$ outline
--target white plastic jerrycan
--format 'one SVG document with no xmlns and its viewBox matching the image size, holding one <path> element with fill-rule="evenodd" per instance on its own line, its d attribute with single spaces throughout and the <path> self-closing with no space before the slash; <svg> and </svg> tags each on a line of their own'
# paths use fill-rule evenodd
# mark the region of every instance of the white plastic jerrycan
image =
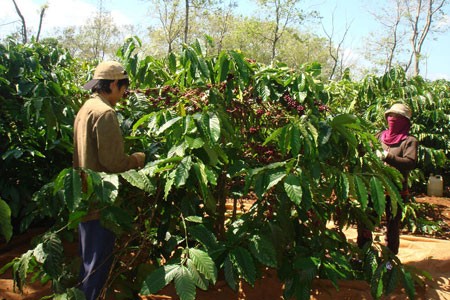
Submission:
<svg viewBox="0 0 450 300">
<path fill-rule="evenodd" d="M 433 196 L 442 197 L 443 195 L 443 177 L 440 175 L 436 175 L 430 174 L 430 176 L 428 180 L 427 189 L 427 195 L 429 196 Z"/>
</svg>

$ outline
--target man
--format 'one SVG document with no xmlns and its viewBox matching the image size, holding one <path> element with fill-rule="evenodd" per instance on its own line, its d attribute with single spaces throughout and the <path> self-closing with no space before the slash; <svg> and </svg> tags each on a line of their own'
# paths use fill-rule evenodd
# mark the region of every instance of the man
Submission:
<svg viewBox="0 0 450 300">
<path fill-rule="evenodd" d="M 97 172 L 116 173 L 143 167 L 145 160 L 145 153 L 138 152 L 128 155 L 124 152 L 124 142 L 114 107 L 123 96 L 129 84 L 128 76 L 122 65 L 113 61 L 106 61 L 101 63 L 96 67 L 93 79 L 83 86 L 84 88 L 93 92 L 91 98 L 85 102 L 76 116 L 74 124 L 74 144 L 73 167 L 77 169 L 89 169 Z M 80 253 L 82 260 L 80 275 L 81 282 L 80 287 L 83 291 L 87 300 L 97 299 L 107 279 L 112 262 L 112 257 L 115 239 L 114 233 L 100 225 L 100 211 L 96 210 L 92 204 L 88 214 L 79 225 L 79 233 Z M 85 189 L 85 180 L 83 172 L 82 177 Z"/>
</svg>

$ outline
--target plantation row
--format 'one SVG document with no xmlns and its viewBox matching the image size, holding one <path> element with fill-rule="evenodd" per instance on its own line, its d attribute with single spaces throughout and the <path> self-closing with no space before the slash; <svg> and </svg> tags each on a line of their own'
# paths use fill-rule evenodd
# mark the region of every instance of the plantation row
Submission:
<svg viewBox="0 0 450 300">
<path fill-rule="evenodd" d="M 402 102 L 413 108 L 412 133 L 419 141 L 419 166 L 410 178 L 411 190 L 422 191 L 429 173 L 450 175 L 450 83 L 446 81 L 428 82 L 419 77 L 410 78 L 400 69 L 393 69 L 382 76 L 369 75 L 359 81 L 351 80 L 350 71 L 343 80 L 328 82 L 321 78 L 320 65 L 312 63 L 296 71 L 284 65 L 268 66 L 259 64 L 235 51 L 224 51 L 214 57 L 205 57 L 197 42 L 162 60 L 138 55 L 140 40 L 135 37 L 127 40 L 117 54 L 130 76 L 131 86 L 125 100 L 116 107 L 126 141 L 127 152 L 144 151 L 149 161 L 144 168 L 119 174 L 105 174 L 88 171 L 88 192 L 82 192 L 80 176 L 72 167 L 72 133 L 74 117 L 88 95 L 80 88 L 89 78 L 96 63 L 73 59 L 64 49 L 37 43 L 22 45 L 11 41 L 0 46 L 0 214 L 1 234 L 6 241 L 33 225 L 47 226 L 48 232 L 39 238 L 34 248 L 2 269 L 13 268 L 19 291 L 27 283 L 27 274 L 34 273 L 37 280 L 52 281 L 54 292 L 62 299 L 81 299 L 80 292 L 73 287 L 77 281 L 78 266 L 64 255 L 62 243 L 76 237 L 75 229 L 81 217 L 87 213 L 87 202 L 95 198 L 102 206 L 102 222 L 119 236 L 121 247 L 116 250 L 115 274 L 107 283 L 125 299 L 157 292 L 172 281 L 181 299 L 195 299 L 197 287 L 206 291 L 222 273 L 229 286 L 236 290 L 240 279 L 254 285 L 263 265 L 276 269 L 279 277 L 286 285 L 285 298 L 308 299 L 314 278 L 328 278 L 337 286 L 340 279 L 363 279 L 370 283 L 375 299 L 403 284 L 410 297 L 414 299 L 414 283 L 421 280 L 417 271 L 412 270 L 386 249 L 373 246 L 360 249 L 346 240 L 342 230 L 358 222 L 377 227 L 382 220 L 370 218 L 372 209 L 381 217 L 385 209 L 387 192 L 391 197 L 393 210 L 402 209 L 408 214 L 406 226 L 413 228 L 423 220 L 414 217 L 415 203 L 403 204 L 399 192 L 401 174 L 386 165 L 374 155 L 379 146 L 374 134 L 385 128 L 384 111 L 394 103 Z M 255 202 L 249 212 L 226 218 L 226 199 L 252 198 Z M 354 269 L 351 257 L 362 258 L 363 270 Z M 394 263 L 391 273 L 385 268 L 387 261 Z M 330 229 L 325 225 L 332 220 L 337 227 Z"/>
</svg>

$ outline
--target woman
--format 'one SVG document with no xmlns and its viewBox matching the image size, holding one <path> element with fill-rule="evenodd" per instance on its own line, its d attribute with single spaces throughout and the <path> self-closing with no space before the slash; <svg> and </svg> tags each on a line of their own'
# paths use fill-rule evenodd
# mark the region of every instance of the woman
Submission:
<svg viewBox="0 0 450 300">
<path fill-rule="evenodd" d="M 400 194 L 404 203 L 408 198 L 409 193 L 408 188 L 408 178 L 410 171 L 416 168 L 418 143 L 417 139 L 409 134 L 412 114 L 410 108 L 403 104 L 397 103 L 385 112 L 385 116 L 389 128 L 376 135 L 382 146 L 383 152 L 377 150 L 377 156 L 387 164 L 392 167 L 396 168 L 403 176 L 402 187 Z M 397 210 L 395 217 L 391 212 L 390 197 L 386 196 L 386 203 L 387 241 L 387 246 L 394 254 L 398 254 L 399 246 L 400 222 L 402 214 L 402 209 Z M 359 226 L 357 242 L 361 249 L 365 243 L 372 240 L 372 232 L 366 228 Z"/>
</svg>

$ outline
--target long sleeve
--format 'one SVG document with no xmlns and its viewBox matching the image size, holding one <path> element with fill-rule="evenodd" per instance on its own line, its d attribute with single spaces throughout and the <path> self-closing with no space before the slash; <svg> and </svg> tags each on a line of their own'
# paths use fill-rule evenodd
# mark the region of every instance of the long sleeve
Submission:
<svg viewBox="0 0 450 300">
<path fill-rule="evenodd" d="M 137 160 L 124 152 L 124 144 L 117 117 L 114 111 L 110 110 L 101 115 L 97 121 L 93 129 L 95 133 L 97 144 L 99 162 L 104 169 L 111 173 L 123 172 L 137 167 Z"/>
<path fill-rule="evenodd" d="M 417 155 L 418 143 L 415 138 L 410 137 L 400 144 L 399 149 L 393 148 L 389 149 L 388 153 L 386 157 L 385 162 L 394 167 L 403 173 L 408 172 L 412 170 L 416 167 L 417 159 Z"/>
</svg>

